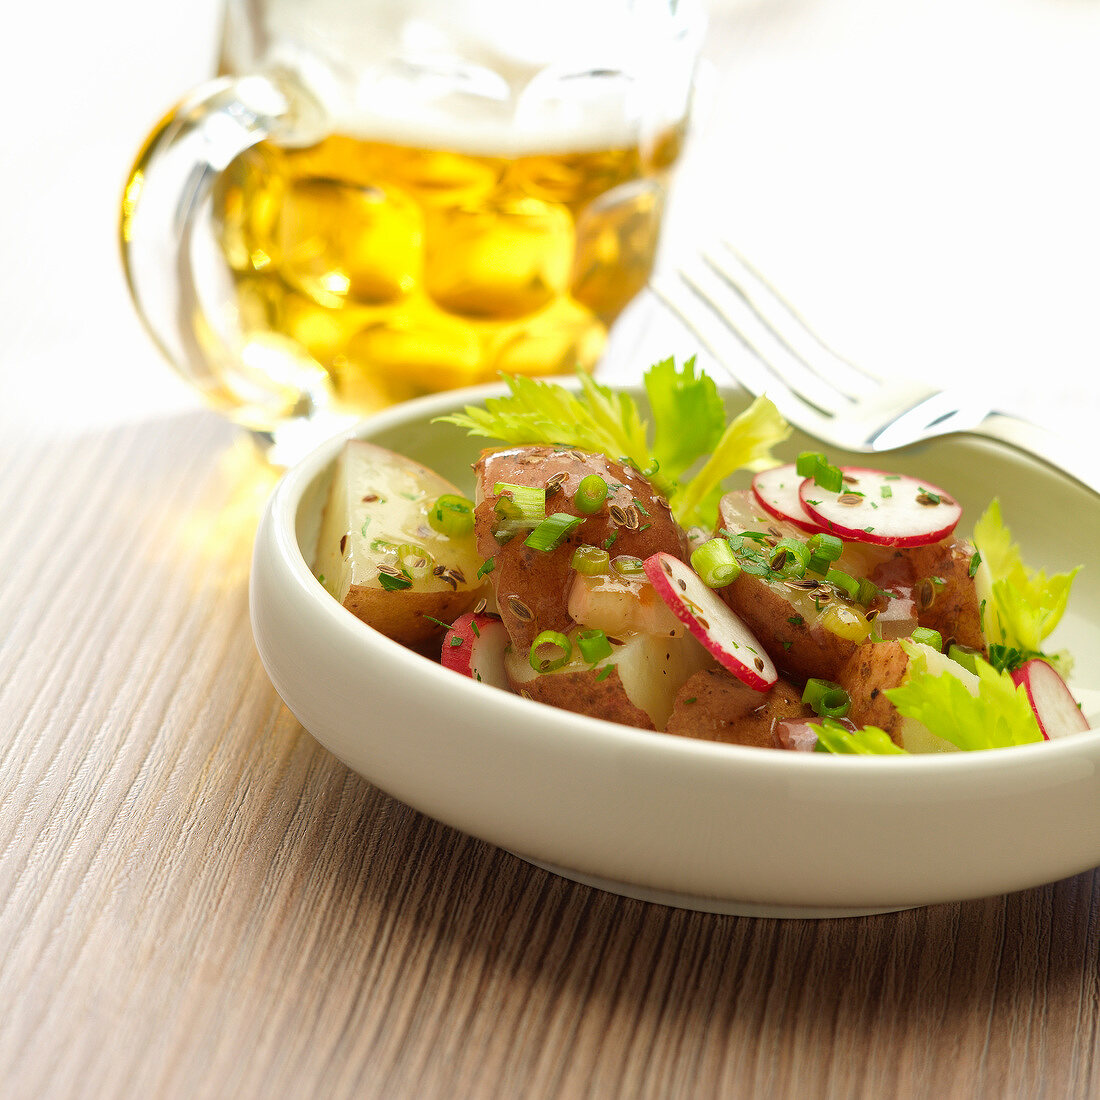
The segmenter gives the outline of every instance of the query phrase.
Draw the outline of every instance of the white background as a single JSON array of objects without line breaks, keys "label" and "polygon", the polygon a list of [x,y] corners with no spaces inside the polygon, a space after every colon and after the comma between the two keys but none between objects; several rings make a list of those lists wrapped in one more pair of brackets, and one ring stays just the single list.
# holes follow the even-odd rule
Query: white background
[{"label": "white background", "polygon": [[[1065,432],[1092,433],[1100,405],[1100,124],[1100,4],[1093,0],[730,0],[714,5],[707,54],[713,66],[670,223],[669,256],[722,234],[735,241],[842,351],[877,368],[996,388],[1001,406],[1057,423]],[[166,368],[138,325],[127,299],[116,245],[118,200],[127,169],[146,132],[174,100],[213,71],[219,13],[217,0],[170,5],[129,0],[65,0],[53,5],[12,4],[0,20],[4,46],[0,82],[5,117],[0,179],[0,384],[8,408],[22,409],[46,432],[177,409],[194,399]],[[695,348],[653,348],[651,358]]]}]

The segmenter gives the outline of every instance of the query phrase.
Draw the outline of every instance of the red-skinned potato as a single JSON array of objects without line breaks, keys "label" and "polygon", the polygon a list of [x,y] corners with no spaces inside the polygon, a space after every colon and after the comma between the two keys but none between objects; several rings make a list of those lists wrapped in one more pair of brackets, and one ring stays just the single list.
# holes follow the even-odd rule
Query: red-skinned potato
[{"label": "red-skinned potato", "polygon": [[612,656],[589,665],[575,647],[571,660],[558,671],[539,673],[532,667],[527,655],[514,650],[506,656],[505,663],[513,690],[527,698],[590,716],[644,729],[663,730],[672,712],[677,693],[683,684],[696,672],[713,666],[713,660],[691,635],[685,633],[673,636],[636,635],[613,647]]},{"label": "red-skinned potato", "polygon": [[[428,517],[431,506],[444,494],[460,495],[456,487],[431,470],[407,458],[362,440],[349,440],[337,460],[319,534],[313,572],[329,592],[353,614],[388,637],[411,646],[438,635],[443,629],[436,620],[448,623],[477,603],[486,587],[477,574],[481,562],[472,532],[450,537],[431,528]],[[389,587],[380,579],[389,576]]]},{"label": "red-skinned potato", "polygon": [[[477,505],[475,516],[478,549],[484,559],[492,559],[493,567],[487,575],[495,591],[498,609],[518,652],[526,652],[542,630],[566,632],[574,625],[568,611],[569,592],[574,574],[570,563],[578,545],[607,546],[611,557],[623,555],[644,560],[661,549],[683,558],[687,552],[686,541],[666,502],[637,471],[598,455],[546,444],[485,451],[475,467],[477,478]],[[492,534],[499,526],[496,507],[499,496],[494,490],[498,482],[547,489],[546,513],[560,512],[584,518],[581,524],[560,546],[547,552],[526,547],[523,532],[502,544]],[[573,502],[581,479],[592,473],[601,476],[610,488],[606,500],[596,513],[586,516]]]},{"label": "red-skinned potato", "polygon": [[778,680],[765,692],[753,690],[723,668],[699,671],[687,680],[678,693],[672,714],[665,729],[668,733],[688,737],[763,748],[781,748],[776,739],[776,725],[783,720],[812,718],[812,711],[802,703],[799,690],[785,680]]}]

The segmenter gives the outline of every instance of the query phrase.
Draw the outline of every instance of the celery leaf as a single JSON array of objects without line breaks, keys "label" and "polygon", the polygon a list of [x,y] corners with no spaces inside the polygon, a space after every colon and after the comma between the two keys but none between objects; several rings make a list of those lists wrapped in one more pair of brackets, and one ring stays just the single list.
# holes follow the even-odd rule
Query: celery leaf
[{"label": "celery leaf", "polygon": [[974,664],[979,683],[977,695],[973,695],[961,679],[946,673],[934,673],[929,670],[926,657],[915,644],[903,641],[902,645],[910,659],[906,681],[901,686],[885,690],[885,694],[901,714],[921,723],[932,733],[966,751],[989,749],[1037,742],[1043,739],[1024,688],[1015,686],[1009,673],[994,669],[988,662],[977,658]]},{"label": "celery leaf", "polygon": [[676,479],[701,456],[712,452],[721,437],[727,421],[724,404],[713,380],[703,373],[696,374],[694,356],[678,371],[673,358],[662,360],[647,371],[644,380],[652,411],[655,432],[652,453],[666,477]]},{"label": "celery leaf", "polygon": [[772,455],[772,448],[790,436],[791,429],[770,400],[762,395],[730,423],[702,468],[689,482],[677,488],[670,498],[670,504],[677,519],[684,526],[695,524],[712,528],[717,518],[717,503],[722,491],[722,481],[735,471],[744,468],[757,470],[776,465],[778,460]]},{"label": "celery leaf", "polygon": [[1043,571],[1031,571],[1023,562],[1018,545],[1013,543],[1010,532],[1002,520],[999,502],[995,498],[974,526],[974,541],[988,570],[987,578],[980,571],[976,579],[985,600],[984,632],[989,642],[1018,650],[1024,655],[1041,655],[1041,643],[1057,625],[1065,610],[1072,582],[1078,570],[1048,577]]},{"label": "celery leaf", "polygon": [[816,751],[827,752],[840,755],[852,754],[863,755],[884,755],[907,754],[905,750],[896,745],[885,731],[875,726],[868,726],[852,731],[838,725],[810,723],[810,727],[818,736]]}]

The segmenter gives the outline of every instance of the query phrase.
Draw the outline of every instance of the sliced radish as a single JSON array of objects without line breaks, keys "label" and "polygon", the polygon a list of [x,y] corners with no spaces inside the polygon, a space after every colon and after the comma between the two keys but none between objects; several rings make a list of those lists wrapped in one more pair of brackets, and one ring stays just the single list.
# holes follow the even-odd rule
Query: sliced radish
[{"label": "sliced radish", "polygon": [[946,492],[928,482],[907,476],[857,467],[841,467],[846,482],[840,492],[825,490],[810,478],[803,480],[799,489],[799,499],[812,520],[819,522],[829,532],[842,538],[885,546],[911,547],[940,541],[953,531],[961,516],[961,506]]},{"label": "sliced radish", "polygon": [[1046,661],[1036,658],[1027,661],[1012,673],[1013,682],[1024,687],[1040,728],[1046,741],[1089,729],[1089,724],[1064,681],[1057,671]]},{"label": "sliced radish", "polygon": [[718,661],[746,685],[758,691],[764,691],[777,681],[777,672],[765,649],[742,621],[699,577],[687,564],[665,552],[659,552],[645,561],[644,569],[658,594],[691,632]]},{"label": "sliced radish", "polygon": [[807,533],[816,533],[824,531],[824,527],[811,518],[803,506],[799,497],[799,489],[803,479],[798,473],[794,462],[760,472],[754,476],[751,487],[756,500],[763,509],[773,517],[792,524]]},{"label": "sliced radish", "polygon": [[457,618],[443,639],[440,662],[445,667],[492,686],[510,690],[504,659],[505,652],[510,643],[510,636],[500,619],[492,615],[471,612]]}]

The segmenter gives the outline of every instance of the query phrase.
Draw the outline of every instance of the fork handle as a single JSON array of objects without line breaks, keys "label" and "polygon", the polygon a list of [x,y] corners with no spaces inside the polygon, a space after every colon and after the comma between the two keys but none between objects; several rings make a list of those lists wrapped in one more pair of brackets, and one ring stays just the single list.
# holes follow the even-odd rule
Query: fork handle
[{"label": "fork handle", "polygon": [[1090,491],[1100,495],[1100,467],[1095,457],[1089,455],[1076,439],[1057,435],[1049,429],[1043,428],[1014,416],[992,410],[978,424],[962,433],[996,439],[1068,475]]}]

